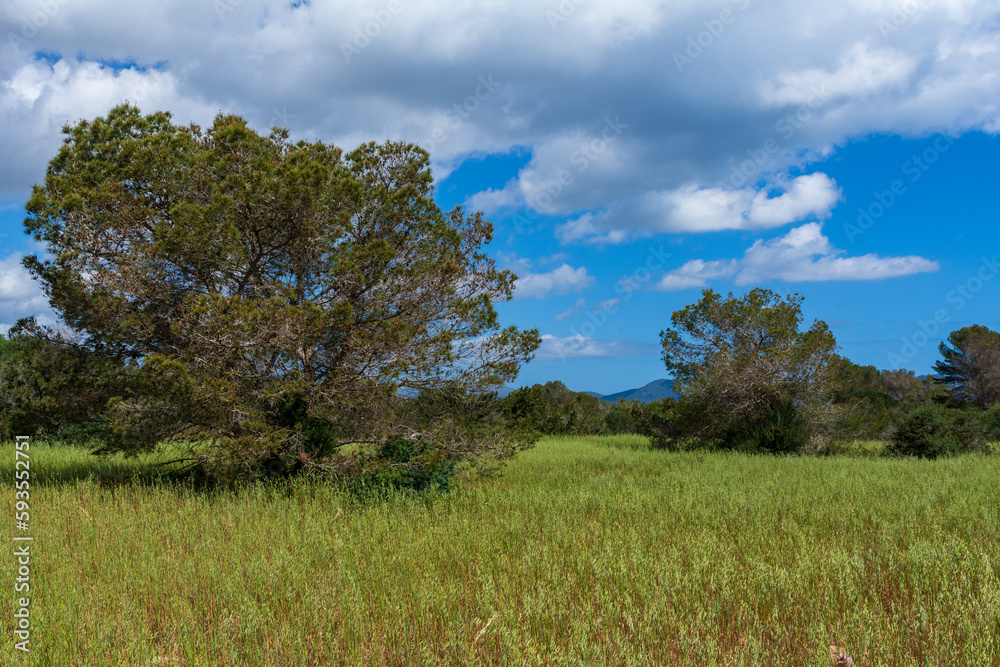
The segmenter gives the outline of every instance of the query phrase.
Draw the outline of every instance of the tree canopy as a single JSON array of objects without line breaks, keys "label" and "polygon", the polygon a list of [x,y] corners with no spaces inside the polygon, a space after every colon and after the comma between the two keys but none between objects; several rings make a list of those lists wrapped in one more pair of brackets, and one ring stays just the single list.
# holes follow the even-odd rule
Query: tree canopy
[{"label": "tree canopy", "polygon": [[725,299],[712,290],[704,290],[701,300],[673,313],[671,320],[674,328],[661,331],[664,361],[668,370],[673,371],[683,393],[697,392],[719,397],[733,413],[752,412],[778,399],[799,400],[812,393],[821,373],[835,357],[836,342],[827,325],[818,319],[807,331],[800,331],[802,296],[790,294],[784,299],[770,290],[755,288],[739,299],[730,294]]},{"label": "tree canopy", "polygon": [[[480,213],[466,213],[459,206],[445,214],[434,203],[428,153],[416,146],[399,142],[367,143],[348,153],[322,142],[291,142],[283,129],[260,135],[238,116],[218,115],[210,129],[175,125],[167,112],[144,115],[134,106],[122,105],[102,117],[64,127],[65,141],[27,204],[26,230],[45,245],[51,260],[29,255],[24,262],[42,285],[80,350],[118,360],[132,371],[130,386],[108,402],[109,450],[135,451],[154,447],[161,439],[210,439],[224,458],[253,462],[280,452],[307,458],[301,426],[279,417],[291,402],[330,426],[338,442],[377,440],[414,430],[396,421],[398,390],[460,387],[476,393],[512,379],[540,342],[537,331],[500,327],[493,303],[511,298],[515,276],[496,267],[483,251],[493,227]],[[57,331],[26,322],[21,331],[50,341],[66,340]]]},{"label": "tree canopy", "polygon": [[778,420],[771,426],[788,432],[802,430],[790,422],[809,403],[829,398],[828,367],[837,357],[835,339],[825,323],[817,320],[807,331],[800,331],[802,296],[790,295],[784,298],[770,290],[755,288],[739,299],[731,294],[724,298],[712,290],[703,291],[701,300],[673,313],[671,320],[674,327],[660,332],[666,368],[674,372],[681,398],[673,422],[678,434],[711,439],[736,438],[735,431],[761,426],[773,417]]},{"label": "tree canopy", "polygon": [[961,402],[967,402],[983,409],[1000,402],[1000,333],[981,325],[971,325],[951,332],[947,341],[940,344],[939,349],[942,359],[935,363],[934,369],[940,375],[939,380],[950,387],[955,397]]}]

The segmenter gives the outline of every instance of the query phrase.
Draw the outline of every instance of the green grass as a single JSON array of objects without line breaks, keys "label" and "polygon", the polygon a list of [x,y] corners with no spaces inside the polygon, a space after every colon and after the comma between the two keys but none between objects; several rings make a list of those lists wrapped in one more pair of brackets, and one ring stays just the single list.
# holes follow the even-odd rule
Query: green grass
[{"label": "green grass", "polygon": [[[970,456],[934,461],[825,457],[779,458],[651,451],[639,437],[611,438],[546,438],[507,467],[504,474],[446,495],[418,497],[401,494],[365,503],[306,480],[208,494],[155,482],[106,488],[97,481],[147,470],[149,463],[106,462],[95,476],[93,459],[77,450],[34,446],[32,452],[32,595],[33,649],[25,665],[422,665],[426,664],[595,665],[829,665],[829,645],[842,644],[860,665],[1000,665],[1000,457]],[[13,559],[7,556],[0,577],[9,601],[0,618],[0,664],[15,664],[12,633]],[[8,443],[0,466],[3,515],[13,519],[13,453]]]}]

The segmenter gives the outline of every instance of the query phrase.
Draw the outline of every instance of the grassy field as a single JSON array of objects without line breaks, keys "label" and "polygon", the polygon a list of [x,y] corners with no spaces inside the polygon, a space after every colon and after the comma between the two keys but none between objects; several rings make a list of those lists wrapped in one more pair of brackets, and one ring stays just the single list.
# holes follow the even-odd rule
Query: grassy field
[{"label": "grassy field", "polygon": [[[364,502],[303,481],[208,494],[162,484],[108,487],[97,482],[101,476],[124,476],[149,464],[100,463],[78,450],[34,446],[32,454],[32,652],[22,661],[13,647],[14,558],[3,558],[0,584],[8,591],[0,623],[0,664],[68,665],[523,665],[830,665],[829,646],[841,644],[859,665],[1000,665],[1000,456],[972,456],[940,461],[796,457],[784,458],[650,451],[640,438],[547,438],[507,467],[503,475],[438,497],[397,496]],[[4,526],[14,525],[13,445],[7,444],[0,467]],[[12,528],[4,530],[9,555]]]}]

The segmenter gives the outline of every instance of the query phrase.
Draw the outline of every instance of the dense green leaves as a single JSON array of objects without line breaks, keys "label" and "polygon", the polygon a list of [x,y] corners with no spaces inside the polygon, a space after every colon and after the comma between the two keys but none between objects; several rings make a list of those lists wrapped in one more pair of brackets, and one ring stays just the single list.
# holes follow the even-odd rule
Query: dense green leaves
[{"label": "dense green leaves", "polygon": [[782,432],[796,442],[801,442],[801,416],[791,417],[788,412],[803,413],[829,400],[832,390],[829,369],[836,358],[834,337],[824,322],[816,321],[807,331],[800,331],[801,297],[793,294],[785,298],[759,287],[736,299],[732,294],[725,298],[711,290],[705,290],[701,300],[672,314],[673,328],[662,331],[663,358],[667,368],[675,373],[681,398],[661,419],[660,437],[667,440],[691,438],[720,446],[741,447],[745,441],[761,442],[761,449],[789,449]]},{"label": "dense green leaves", "polygon": [[943,342],[938,346],[943,359],[935,363],[935,370],[940,376],[940,380],[949,386],[957,400],[973,404],[980,408],[985,408],[1000,402],[1000,334],[980,325],[973,325],[953,331],[949,336],[947,343]]},{"label": "dense green leaves", "polygon": [[949,408],[937,403],[927,403],[911,409],[903,415],[891,439],[891,450],[898,454],[931,458],[956,454],[973,450],[981,446],[984,440],[985,428],[983,417],[978,410]]},{"label": "dense green leaves", "polygon": [[[442,212],[435,205],[427,152],[413,145],[394,142],[365,144],[348,153],[320,142],[291,144],[282,130],[259,136],[240,117],[219,115],[210,130],[173,125],[168,114],[141,115],[137,108],[120,105],[103,117],[66,127],[66,141],[28,203],[27,229],[53,258],[25,260],[84,351],[97,351],[141,367],[129,392],[117,394],[109,405],[110,450],[138,451],[166,438],[212,441],[217,456],[249,465],[279,453],[314,459],[329,454],[331,433],[341,440],[380,442],[407,430],[393,420],[399,411],[398,389],[454,386],[478,391],[511,380],[539,343],[537,332],[500,327],[492,303],[512,296],[514,275],[497,269],[483,251],[493,228],[479,213]],[[59,336],[36,328],[33,333],[58,345]],[[287,410],[292,402],[302,414],[289,423]]]},{"label": "dense green leaves", "polygon": [[561,381],[551,381],[544,384],[537,384],[515,390],[499,401],[499,407],[505,420],[513,424],[518,424],[546,435],[561,434],[584,435],[596,435],[630,433],[636,432],[636,426],[631,415],[634,407],[622,401],[615,403],[600,400],[596,396],[582,392],[570,391]]}]

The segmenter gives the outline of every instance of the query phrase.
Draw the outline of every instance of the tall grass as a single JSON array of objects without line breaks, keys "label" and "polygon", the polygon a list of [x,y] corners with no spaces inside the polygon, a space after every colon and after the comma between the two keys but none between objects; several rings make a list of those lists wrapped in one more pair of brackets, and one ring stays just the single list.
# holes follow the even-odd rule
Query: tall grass
[{"label": "tall grass", "polygon": [[[149,462],[111,462],[93,475],[93,459],[76,450],[34,446],[32,601],[33,647],[25,665],[465,665],[470,664],[585,665],[830,665],[829,646],[841,644],[859,665],[1000,665],[1000,459],[975,455],[938,461],[754,456],[651,451],[639,437],[610,438],[547,438],[506,468],[504,474],[444,495],[413,496],[400,493],[365,502],[308,480],[209,493],[153,482],[108,487],[99,482],[148,469]],[[3,516],[13,518],[13,454],[7,445],[0,469]],[[11,612],[9,601],[0,620],[0,663],[16,665]],[[10,592],[14,564],[5,557],[0,582]]]}]

